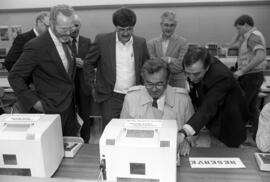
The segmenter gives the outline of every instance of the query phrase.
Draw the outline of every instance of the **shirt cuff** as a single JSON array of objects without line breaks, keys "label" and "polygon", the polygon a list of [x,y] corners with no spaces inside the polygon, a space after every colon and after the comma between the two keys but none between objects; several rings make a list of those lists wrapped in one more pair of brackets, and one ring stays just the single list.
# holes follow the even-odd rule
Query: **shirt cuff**
[{"label": "shirt cuff", "polygon": [[171,62],[171,57],[169,57],[168,60],[168,64],[172,63]]},{"label": "shirt cuff", "polygon": [[185,124],[183,127],[183,128],[186,132],[188,136],[192,136],[196,133],[194,129],[188,124]]}]

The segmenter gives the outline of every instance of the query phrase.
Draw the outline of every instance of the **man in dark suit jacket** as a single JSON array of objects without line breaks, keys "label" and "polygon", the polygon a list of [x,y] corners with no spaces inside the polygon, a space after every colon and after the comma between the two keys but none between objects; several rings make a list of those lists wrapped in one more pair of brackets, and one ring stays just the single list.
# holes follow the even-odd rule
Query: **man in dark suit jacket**
[{"label": "man in dark suit jacket", "polygon": [[[119,118],[125,94],[126,94],[128,89],[132,86],[143,83],[140,77],[140,70],[145,60],[149,57],[145,39],[133,35],[133,28],[136,23],[136,16],[134,12],[127,8],[119,8],[113,15],[113,22],[116,28],[116,31],[111,33],[97,35],[94,43],[91,47],[85,59],[84,69],[85,73],[85,77],[88,85],[93,85],[95,88],[95,98],[98,103],[101,103],[101,110],[104,124],[103,127],[113,118]],[[96,79],[96,84],[95,81],[95,68],[97,68]]]},{"label": "man in dark suit jacket", "polygon": [[[74,93],[75,87],[74,83],[75,71],[75,64],[72,59],[66,43],[70,41],[70,34],[73,24],[74,9],[66,5],[58,5],[53,7],[52,6],[50,17],[50,28],[45,33],[26,43],[22,54],[12,69],[8,77],[10,84],[18,98],[25,113],[35,111],[33,112],[52,113],[60,114],[61,118],[63,133],[64,136],[73,136],[77,135],[78,129],[78,124],[76,118],[74,99]],[[30,90],[24,81],[30,77],[32,77],[35,90]]]},{"label": "man in dark suit jacket", "polygon": [[92,122],[93,119],[89,117],[92,115],[92,112],[94,105],[93,97],[88,94],[92,91],[88,89],[85,81],[83,71],[82,69],[84,64],[84,60],[83,60],[87,53],[91,45],[91,40],[88,38],[79,35],[80,30],[81,26],[81,21],[78,15],[74,16],[73,24],[74,28],[73,32],[71,32],[72,42],[73,48],[75,48],[76,60],[76,65],[77,69],[75,78],[76,92],[76,98],[77,110],[79,115],[83,121],[83,123],[80,132],[81,137],[84,139],[85,143],[88,143],[90,138],[90,129]]},{"label": "man in dark suit jacket", "polygon": [[10,71],[12,67],[18,59],[22,53],[25,43],[41,34],[42,33],[46,31],[49,26],[49,13],[47,12],[40,12],[36,18],[36,23],[35,28],[27,32],[20,34],[15,38],[11,47],[5,59],[5,60],[4,64],[7,70]]},{"label": "man in dark suit jacket", "polygon": [[187,52],[187,53],[184,57],[184,69],[190,83],[190,95],[195,108],[195,113],[187,122],[179,132],[179,142],[183,141],[184,137],[196,134],[205,126],[209,131],[212,138],[224,144],[229,147],[239,147],[240,144],[245,141],[246,137],[245,123],[247,122],[247,105],[244,94],[235,78],[228,68],[218,60],[210,55],[205,48],[196,48]]}]

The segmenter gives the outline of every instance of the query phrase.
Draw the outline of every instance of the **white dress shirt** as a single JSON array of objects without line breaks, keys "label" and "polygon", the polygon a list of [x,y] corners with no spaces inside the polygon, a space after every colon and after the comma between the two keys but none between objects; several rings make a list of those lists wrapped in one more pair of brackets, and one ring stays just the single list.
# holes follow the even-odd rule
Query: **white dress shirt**
[{"label": "white dress shirt", "polygon": [[129,41],[124,44],[123,43],[119,41],[117,34],[116,35],[116,82],[114,88],[114,92],[120,93],[122,94],[126,94],[128,89],[133,86],[135,85],[136,78],[135,75],[135,62],[133,48],[133,37],[131,37]]},{"label": "white dress shirt", "polygon": [[49,27],[49,33],[56,47],[58,53],[62,61],[64,67],[67,72],[68,72],[69,64],[68,66],[68,61],[65,54],[62,43],[59,40],[53,33],[51,29]]}]

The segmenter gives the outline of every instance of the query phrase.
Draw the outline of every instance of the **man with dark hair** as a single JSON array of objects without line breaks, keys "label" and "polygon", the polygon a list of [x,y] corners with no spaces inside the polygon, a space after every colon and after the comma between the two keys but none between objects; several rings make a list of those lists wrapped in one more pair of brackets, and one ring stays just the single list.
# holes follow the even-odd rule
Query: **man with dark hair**
[{"label": "man with dark hair", "polygon": [[[71,50],[69,48],[67,44],[70,40],[70,34],[73,28],[73,20],[75,12],[74,12],[73,8],[67,5],[58,5],[51,8],[50,19],[50,26],[48,30],[36,38],[26,43],[22,54],[12,69],[8,76],[9,82],[20,102],[23,110],[25,113],[36,112],[52,114],[60,114],[61,118],[62,128],[64,136],[76,136],[78,132],[78,125],[76,117],[74,99],[74,80],[76,68],[72,58]],[[31,77],[32,77],[35,90],[30,90],[24,81]]]},{"label": "man with dark hair", "polygon": [[[137,36],[133,35],[133,30],[136,23],[136,15],[131,9],[125,8],[119,8],[113,15],[113,22],[115,27],[115,31],[111,33],[97,35],[93,44],[85,59],[84,69],[86,82],[90,86],[95,90],[95,96],[96,102],[101,103],[101,111],[103,119],[103,128],[113,118],[119,118],[125,94],[129,88],[135,85],[141,84],[140,70],[145,60],[149,57],[145,39]],[[97,68],[96,79],[96,84],[95,81],[95,68]]]},{"label": "man with dark hair", "polygon": [[[142,68],[141,73],[142,77],[144,81],[144,86],[134,86],[129,89],[124,101],[123,106],[121,113],[120,118],[131,118],[154,119],[171,119],[177,121],[179,131],[183,126],[190,118],[194,112],[192,104],[186,89],[180,88],[172,87],[168,85],[169,73],[168,65],[163,60],[159,59],[146,61]],[[189,153],[189,146],[186,141],[180,151],[180,154],[185,155]]]},{"label": "man with dark hair", "polygon": [[246,95],[247,100],[249,109],[249,122],[251,122],[253,126],[253,138],[255,139],[256,134],[258,125],[259,109],[257,103],[257,98],[259,91],[264,79],[263,70],[265,70],[267,66],[266,57],[266,45],[264,37],[260,31],[259,32],[255,26],[254,28],[254,22],[252,17],[248,15],[242,15],[236,19],[234,25],[238,32],[237,34],[229,46],[232,47],[236,47],[239,49],[239,53],[237,61],[237,69],[234,74],[235,77],[239,82]]},{"label": "man with dark hair", "polygon": [[47,12],[40,12],[37,16],[35,22],[35,28],[27,32],[17,35],[13,42],[13,43],[5,59],[5,60],[4,64],[7,70],[10,71],[12,67],[16,62],[22,53],[25,43],[41,34],[42,33],[46,31],[49,26],[49,13]]},{"label": "man with dark hair", "polygon": [[195,111],[195,113],[187,122],[179,132],[178,136],[180,143],[187,136],[197,135],[204,126],[208,129],[210,133],[212,146],[216,143],[216,145],[225,145],[229,147],[239,147],[240,144],[245,141],[246,137],[245,124],[247,120],[247,107],[244,95],[238,83],[229,69],[217,59],[209,54],[206,48],[195,48],[188,51],[184,57],[183,65],[190,87],[190,94]]}]

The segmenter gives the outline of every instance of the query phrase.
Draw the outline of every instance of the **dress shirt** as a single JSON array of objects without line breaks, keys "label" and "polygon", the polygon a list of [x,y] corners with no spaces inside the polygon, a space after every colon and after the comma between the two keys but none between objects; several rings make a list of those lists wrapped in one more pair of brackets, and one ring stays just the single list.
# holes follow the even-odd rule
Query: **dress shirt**
[{"label": "dress shirt", "polygon": [[166,56],[167,49],[169,44],[169,39],[164,40],[166,39],[162,39],[162,46],[163,56]]},{"label": "dress shirt", "polygon": [[34,28],[33,27],[34,34],[35,32],[36,37],[40,35],[39,34],[38,31]]},{"label": "dress shirt", "polygon": [[116,37],[116,82],[114,88],[114,92],[120,93],[122,94],[126,94],[128,89],[133,86],[135,85],[135,63],[133,49],[133,37],[131,37],[129,41],[124,44],[123,43],[119,41],[117,34]]},{"label": "dress shirt", "polygon": [[58,53],[62,61],[64,67],[67,72],[68,72],[69,67],[67,58],[64,51],[63,46],[61,42],[59,40],[53,33],[51,29],[49,27],[49,32],[52,39],[56,47]]},{"label": "dress shirt", "polygon": [[164,94],[158,98],[157,101],[157,109],[159,109],[161,111],[165,110],[164,109],[165,99],[165,95]]}]

